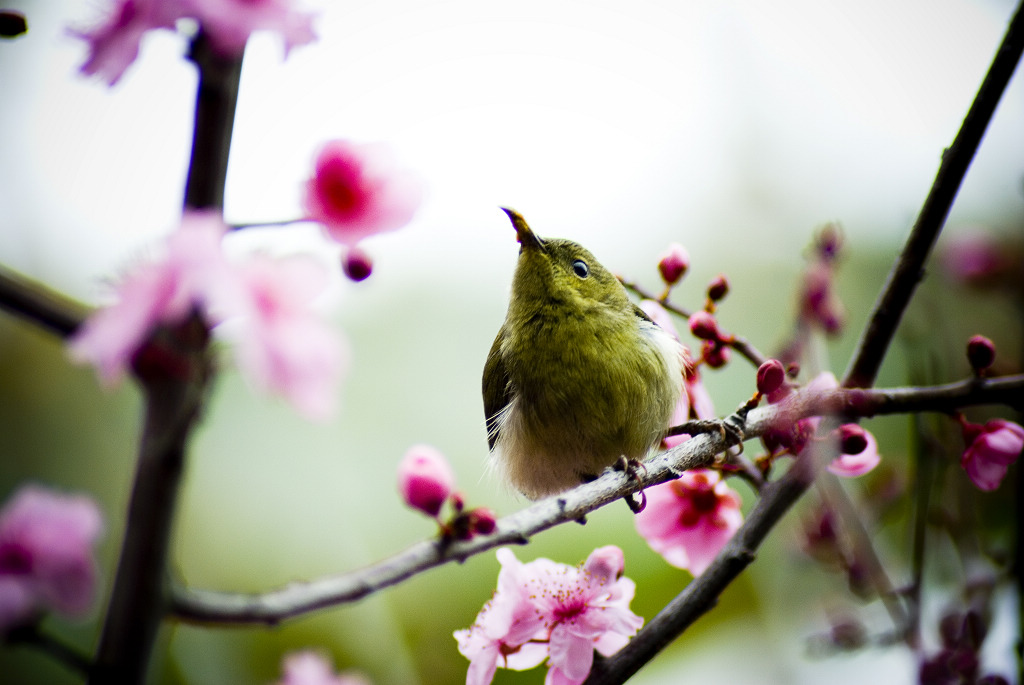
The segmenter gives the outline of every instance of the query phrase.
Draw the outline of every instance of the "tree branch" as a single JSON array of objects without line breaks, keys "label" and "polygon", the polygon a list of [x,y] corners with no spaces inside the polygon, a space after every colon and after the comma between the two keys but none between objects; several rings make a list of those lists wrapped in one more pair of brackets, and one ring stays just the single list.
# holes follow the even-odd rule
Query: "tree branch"
[{"label": "tree branch", "polygon": [[[181,358],[189,371],[184,376],[160,368],[135,371],[145,393],[145,420],[127,521],[112,597],[107,611],[94,668],[89,681],[92,685],[143,682],[160,622],[166,614],[166,560],[181,478],[184,470],[186,442],[199,415],[210,376],[208,352],[208,329],[196,313],[185,322],[173,328],[159,327],[147,343],[147,347],[170,350]],[[192,154],[185,194],[185,207],[221,209],[242,57],[226,58],[213,51],[202,31],[193,42],[191,57],[199,69],[199,78]]]},{"label": "tree branch", "polygon": [[1015,11],[998,50],[952,145],[944,151],[939,169],[902,252],[894,264],[860,338],[842,384],[848,387],[868,387],[872,385],[904,312],[924,272],[924,264],[939,234],[965,175],[1005,89],[1024,51],[1024,4],[1020,4]]},{"label": "tree branch", "polygon": [[83,321],[88,310],[85,306],[59,293],[50,290],[41,284],[0,265],[0,307],[35,323],[52,333],[63,338],[69,337]]},{"label": "tree branch", "polygon": [[[421,542],[378,564],[349,573],[290,585],[262,594],[231,593],[174,587],[170,609],[173,615],[187,622],[230,624],[272,624],[320,609],[354,601],[401,582],[428,569],[467,558],[505,544],[526,544],[531,536],[556,525],[577,520],[596,509],[639,490],[677,477],[685,470],[712,465],[715,455],[732,445],[717,432],[697,436],[645,462],[645,470],[637,478],[609,469],[596,480],[500,519],[493,534],[446,545],[436,539]],[[923,410],[947,412],[966,405],[1001,403],[1007,398],[1024,395],[1024,374],[985,381],[973,380],[930,388],[899,388],[884,390],[840,389],[820,394],[796,393],[782,403],[753,409],[744,422],[744,439],[756,438],[766,431],[807,416],[833,413],[852,417]],[[790,503],[781,499],[802,491],[807,485],[795,476],[802,469],[792,468],[782,480],[763,485],[763,495],[750,519],[755,531],[732,547],[732,558],[722,561],[722,576],[715,576],[719,581],[733,578],[752,558],[753,550]]]}]

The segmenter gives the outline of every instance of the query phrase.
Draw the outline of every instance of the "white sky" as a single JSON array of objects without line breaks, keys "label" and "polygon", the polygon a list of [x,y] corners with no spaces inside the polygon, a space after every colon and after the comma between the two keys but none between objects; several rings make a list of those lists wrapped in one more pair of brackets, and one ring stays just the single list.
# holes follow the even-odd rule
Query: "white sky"
[{"label": "white sky", "polygon": [[[799,252],[813,226],[839,218],[851,235],[899,238],[913,217],[1002,35],[1010,3],[955,0],[604,2],[545,0],[514,2],[395,0],[325,2],[319,6],[319,43],[295,50],[284,63],[278,38],[259,35],[248,47],[227,189],[228,220],[251,221],[294,217],[315,148],[331,137],[386,141],[428,181],[429,200],[403,238],[380,239],[396,251],[433,249],[465,263],[509,246],[499,205],[515,206],[541,234],[573,236],[601,255],[641,252],[647,260],[671,239],[694,248],[761,255]],[[182,37],[166,32],[151,34],[123,81],[113,90],[77,75],[86,46],[66,35],[67,26],[87,27],[103,15],[105,1],[21,0],[31,28],[28,38],[0,43],[0,261],[85,298],[97,296],[97,283],[171,226],[179,209],[189,146],[195,78]],[[1018,76],[960,201],[964,220],[984,221],[1020,211],[1024,139],[1022,86]],[[299,230],[276,240],[313,242],[315,232]]]}]

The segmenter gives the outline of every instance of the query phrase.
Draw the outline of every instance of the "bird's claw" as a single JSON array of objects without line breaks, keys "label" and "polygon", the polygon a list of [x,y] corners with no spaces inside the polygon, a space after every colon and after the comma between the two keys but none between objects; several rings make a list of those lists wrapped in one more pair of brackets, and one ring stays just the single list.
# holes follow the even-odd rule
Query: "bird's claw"
[{"label": "bird's claw", "polygon": [[[628,477],[637,482],[642,482],[640,471],[646,472],[646,467],[639,461],[621,456],[617,462],[613,465],[613,469],[624,472]],[[624,496],[624,500],[634,514],[637,514],[644,510],[647,504],[646,492],[642,489],[635,493]]]}]

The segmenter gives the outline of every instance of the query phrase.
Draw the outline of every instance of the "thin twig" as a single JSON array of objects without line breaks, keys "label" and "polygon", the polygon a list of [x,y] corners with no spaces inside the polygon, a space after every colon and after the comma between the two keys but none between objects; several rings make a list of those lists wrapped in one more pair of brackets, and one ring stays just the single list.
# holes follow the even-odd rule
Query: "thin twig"
[{"label": "thin twig", "polygon": [[80,650],[41,630],[38,625],[33,624],[12,629],[5,637],[6,643],[14,645],[22,645],[36,649],[80,675],[84,676],[88,674],[92,666],[91,662],[88,656]]},{"label": "thin twig", "polygon": [[994,59],[952,145],[944,151],[939,169],[902,252],[894,264],[875,304],[844,377],[843,385],[847,387],[868,387],[872,385],[904,312],[917,286],[924,274],[924,264],[940,232],[966,173],[1004,91],[1014,72],[1024,49],[1024,5],[1018,5]]},{"label": "thin twig", "polygon": [[88,311],[85,306],[65,296],[50,290],[41,284],[0,265],[0,307],[29,320],[62,338],[68,337],[80,326]]},{"label": "thin twig", "polygon": [[888,576],[856,508],[845,489],[836,476],[827,472],[819,475],[816,484],[827,507],[836,513],[851,546],[854,560],[863,566],[871,583],[889,614],[894,626],[895,634],[908,635],[909,614],[896,588]]}]

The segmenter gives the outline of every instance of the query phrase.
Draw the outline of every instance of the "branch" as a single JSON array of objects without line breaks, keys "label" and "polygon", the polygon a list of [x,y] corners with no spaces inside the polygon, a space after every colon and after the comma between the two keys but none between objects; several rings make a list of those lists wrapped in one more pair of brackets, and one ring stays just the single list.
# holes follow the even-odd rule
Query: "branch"
[{"label": "branch", "polygon": [[1000,99],[1024,51],[1024,3],[1017,7],[994,59],[952,145],[944,151],[938,172],[901,254],[894,264],[862,334],[842,384],[848,387],[867,387],[873,384],[880,366],[904,312],[924,272],[924,264],[939,234],[965,175]]},{"label": "branch", "polygon": [[[189,622],[229,624],[274,624],[319,609],[355,601],[432,568],[470,557],[505,544],[526,544],[531,536],[556,525],[581,519],[588,513],[639,490],[677,477],[685,470],[711,465],[716,455],[732,444],[717,433],[699,435],[645,462],[645,470],[637,478],[609,469],[596,480],[500,519],[493,534],[445,545],[438,540],[423,541],[380,563],[350,573],[289,585],[260,595],[179,588],[174,588],[170,607],[174,616]],[[807,416],[832,413],[853,416],[907,412],[907,407],[930,407],[932,411],[948,412],[965,405],[1000,403],[1006,398],[1024,395],[1024,374],[986,381],[968,381],[925,389],[901,388],[882,390],[841,389],[820,394],[798,392],[783,403],[752,409],[743,423],[743,439],[755,438],[770,429]],[[755,509],[765,509],[755,534],[764,536],[790,502],[773,500],[799,491],[785,479],[763,485],[763,497]],[[758,538],[749,538],[734,550],[736,558],[722,564],[731,570],[755,548]],[[789,476],[800,469],[790,469]]]},{"label": "branch", "polygon": [[4,638],[8,644],[15,645],[19,644],[37,649],[59,663],[80,675],[87,675],[92,666],[88,656],[76,648],[45,632],[36,623],[12,629]]},{"label": "branch", "polygon": [[[184,323],[172,329],[158,328],[146,345],[168,349],[181,356],[189,372],[183,375],[156,368],[135,371],[145,393],[145,421],[118,568],[93,671],[89,680],[91,684],[143,682],[160,622],[165,614],[165,584],[167,553],[185,459],[186,442],[199,415],[211,372],[208,355],[208,329],[195,313]],[[185,205],[194,208],[221,208],[234,113],[241,68],[241,57],[227,58],[216,54],[201,31],[194,41],[190,57],[200,69],[192,154],[185,194]]]},{"label": "branch", "polygon": [[0,265],[0,307],[35,323],[62,338],[69,337],[83,321],[88,310],[85,306],[63,295],[48,289],[41,284]]}]

